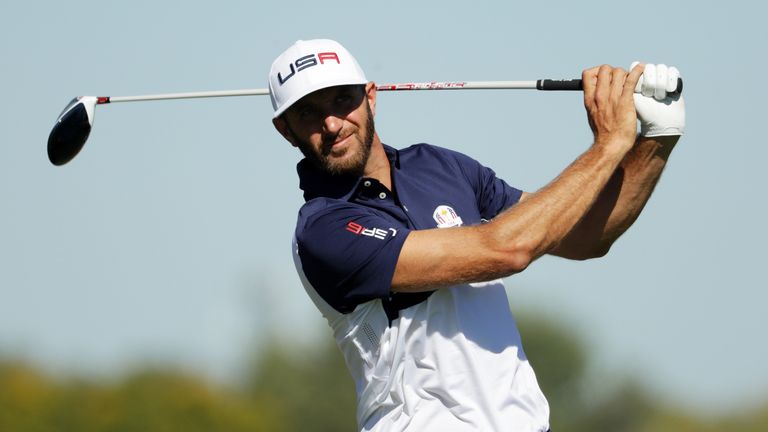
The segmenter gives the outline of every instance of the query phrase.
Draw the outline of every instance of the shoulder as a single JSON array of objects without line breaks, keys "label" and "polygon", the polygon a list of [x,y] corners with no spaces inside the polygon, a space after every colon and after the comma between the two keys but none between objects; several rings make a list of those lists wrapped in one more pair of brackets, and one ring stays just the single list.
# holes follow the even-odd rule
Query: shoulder
[{"label": "shoulder", "polygon": [[454,158],[458,156],[466,156],[459,152],[435,145],[426,143],[418,143],[399,150],[401,159],[404,157],[409,158],[424,157],[447,158]]},{"label": "shoulder", "polygon": [[489,169],[472,157],[461,152],[430,144],[424,143],[419,143],[400,150],[400,159],[405,163],[413,162],[421,166],[436,165],[442,167],[448,167],[459,170],[466,177],[473,180],[478,174],[478,173]]},{"label": "shoulder", "polygon": [[325,237],[330,234],[349,229],[350,222],[361,221],[386,221],[378,224],[383,226],[390,222],[388,218],[377,209],[340,199],[322,197],[310,200],[301,207],[298,214],[295,232],[296,240],[300,243]]},{"label": "shoulder", "polygon": [[315,223],[320,219],[329,215],[338,215],[354,213],[362,213],[366,212],[366,207],[349,202],[349,201],[324,197],[318,197],[310,200],[303,204],[298,213],[297,224],[297,233],[305,229]]},{"label": "shoulder", "polygon": [[399,151],[399,157],[402,164],[415,163],[421,166],[431,164],[435,164],[443,167],[447,166],[460,169],[464,172],[473,171],[482,165],[473,158],[461,152],[431,144],[425,143],[418,143],[410,146]]}]

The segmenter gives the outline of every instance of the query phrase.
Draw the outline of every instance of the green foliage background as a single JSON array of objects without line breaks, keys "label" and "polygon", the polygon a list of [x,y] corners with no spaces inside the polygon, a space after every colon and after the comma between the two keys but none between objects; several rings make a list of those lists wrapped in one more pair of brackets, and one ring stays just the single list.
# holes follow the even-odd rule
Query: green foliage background
[{"label": "green foliage background", "polygon": [[[146,369],[112,381],[97,381],[81,378],[51,377],[20,362],[0,361],[0,431],[48,432],[53,431],[107,432],[200,431],[351,431],[356,429],[353,383],[346,371],[340,354],[329,338],[328,343],[317,349],[289,350],[275,343],[269,344],[252,362],[253,366],[236,388],[227,388],[172,369]],[[553,431],[625,431],[629,432],[700,431],[768,431],[768,403],[756,410],[722,418],[699,418],[676,408],[657,404],[642,387],[631,379],[615,382],[586,383],[585,375],[590,361],[579,338],[554,322],[524,317],[520,322],[527,354],[536,369],[539,381],[551,404]]]}]

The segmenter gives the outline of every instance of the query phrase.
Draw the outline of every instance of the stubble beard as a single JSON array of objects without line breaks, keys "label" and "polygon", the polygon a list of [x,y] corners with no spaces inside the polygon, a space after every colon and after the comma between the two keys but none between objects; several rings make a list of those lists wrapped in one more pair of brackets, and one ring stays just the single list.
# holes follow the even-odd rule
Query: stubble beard
[{"label": "stubble beard", "polygon": [[[366,100],[367,121],[364,126],[365,136],[362,137],[360,148],[353,154],[351,159],[343,162],[333,160],[330,149],[333,144],[324,142],[322,147],[319,151],[313,148],[309,142],[295,138],[298,147],[304,156],[325,173],[334,176],[340,176],[349,175],[358,177],[362,176],[371,152],[375,131],[374,120],[370,106]],[[355,149],[350,149],[347,151],[355,151]],[[329,139],[335,140],[336,136]]]}]

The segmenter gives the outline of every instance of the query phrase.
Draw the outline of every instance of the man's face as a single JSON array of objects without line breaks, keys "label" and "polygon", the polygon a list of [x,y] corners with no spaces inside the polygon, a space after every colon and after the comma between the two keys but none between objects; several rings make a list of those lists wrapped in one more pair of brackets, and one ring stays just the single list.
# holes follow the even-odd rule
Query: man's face
[{"label": "man's face", "polygon": [[369,157],[374,137],[374,122],[367,89],[372,88],[371,84],[367,86],[359,85],[335,86],[319,90],[306,96],[291,106],[275,124],[280,132],[310,160],[321,169],[333,175],[349,174],[362,175]]}]

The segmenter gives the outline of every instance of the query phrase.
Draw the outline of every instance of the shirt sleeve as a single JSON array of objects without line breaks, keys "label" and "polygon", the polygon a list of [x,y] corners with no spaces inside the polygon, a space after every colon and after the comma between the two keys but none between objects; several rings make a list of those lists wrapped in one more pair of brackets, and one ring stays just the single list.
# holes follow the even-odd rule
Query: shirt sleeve
[{"label": "shirt sleeve", "polygon": [[500,213],[518,202],[522,195],[522,191],[509,185],[503,180],[497,177],[495,172],[491,169],[484,166],[470,157],[460,153],[452,152],[459,165],[462,172],[474,189],[477,201],[478,208],[482,218],[489,220],[494,218]]},{"label": "shirt sleeve", "polygon": [[406,238],[410,231],[372,209],[346,203],[329,205],[317,211],[316,206],[305,206],[300,213],[296,236],[302,270],[307,280],[323,299],[340,313],[349,313],[358,305],[377,298],[387,298],[390,294],[391,282],[400,252]]}]

